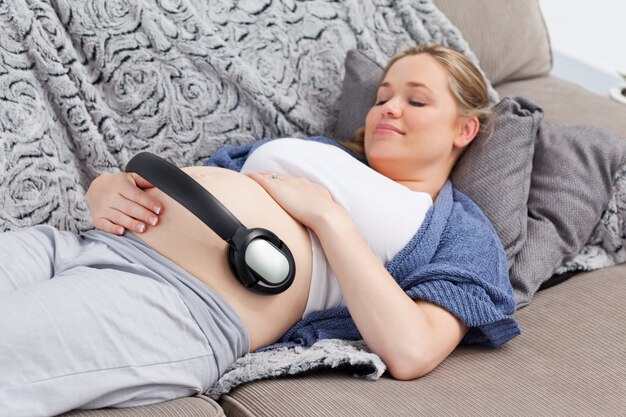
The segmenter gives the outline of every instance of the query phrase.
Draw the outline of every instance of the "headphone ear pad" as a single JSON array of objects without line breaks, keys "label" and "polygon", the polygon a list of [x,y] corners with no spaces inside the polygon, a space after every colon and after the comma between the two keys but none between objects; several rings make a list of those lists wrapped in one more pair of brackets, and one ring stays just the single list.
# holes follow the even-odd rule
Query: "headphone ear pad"
[{"label": "headphone ear pad", "polygon": [[230,268],[234,275],[246,288],[250,288],[254,286],[258,281],[258,280],[254,275],[248,268],[243,258],[243,254],[231,246],[228,249],[228,261]]}]

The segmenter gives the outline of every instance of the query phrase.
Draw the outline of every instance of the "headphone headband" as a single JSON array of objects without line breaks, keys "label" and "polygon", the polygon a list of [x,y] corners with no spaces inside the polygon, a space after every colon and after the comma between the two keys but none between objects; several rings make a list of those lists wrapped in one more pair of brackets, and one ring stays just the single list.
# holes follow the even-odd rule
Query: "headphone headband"
[{"label": "headphone headband", "polygon": [[218,200],[214,196],[191,177],[175,165],[156,155],[146,152],[141,152],[133,157],[126,166],[125,171],[135,172],[180,203],[206,224],[221,238],[225,241],[229,241],[235,234],[238,229],[245,226]]}]

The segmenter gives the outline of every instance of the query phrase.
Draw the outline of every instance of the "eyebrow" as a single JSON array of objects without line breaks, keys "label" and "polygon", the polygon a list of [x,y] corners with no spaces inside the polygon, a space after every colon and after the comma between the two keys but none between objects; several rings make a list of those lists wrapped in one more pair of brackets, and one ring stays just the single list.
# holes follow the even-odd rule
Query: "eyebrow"
[{"label": "eyebrow", "polygon": [[[432,90],[426,85],[422,83],[413,81],[410,81],[406,83],[407,86],[412,87],[421,87],[426,89],[432,92]],[[390,87],[391,85],[388,81],[381,83],[379,87]]]}]

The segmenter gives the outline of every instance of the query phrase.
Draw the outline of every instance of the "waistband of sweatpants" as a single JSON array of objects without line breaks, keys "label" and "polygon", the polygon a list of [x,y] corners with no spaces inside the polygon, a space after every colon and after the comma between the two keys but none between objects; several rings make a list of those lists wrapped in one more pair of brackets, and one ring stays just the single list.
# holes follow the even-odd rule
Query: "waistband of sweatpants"
[{"label": "waistband of sweatpants", "polygon": [[130,262],[129,268],[133,268],[143,275],[167,284],[177,289],[183,301],[187,306],[194,319],[205,334],[217,361],[220,375],[224,373],[227,367],[238,358],[249,352],[249,337],[247,329],[239,316],[230,305],[208,286],[173,262],[162,255],[133,234],[128,232],[123,236],[119,236],[98,230],[92,230],[82,234],[83,238],[105,244],[109,249]]}]

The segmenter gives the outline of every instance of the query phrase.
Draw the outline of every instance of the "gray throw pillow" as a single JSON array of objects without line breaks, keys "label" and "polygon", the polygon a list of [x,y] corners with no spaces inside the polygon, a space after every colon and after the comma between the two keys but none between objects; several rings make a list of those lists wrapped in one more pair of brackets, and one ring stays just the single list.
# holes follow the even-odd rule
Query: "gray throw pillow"
[{"label": "gray throw pillow", "polygon": [[453,186],[470,197],[481,209],[493,225],[502,241],[510,269],[526,238],[527,208],[535,138],[543,115],[542,109],[532,102],[522,97],[506,97],[493,107],[493,132],[481,131],[459,159],[451,175]]},{"label": "gray throw pillow", "polygon": [[612,188],[617,172],[626,162],[626,140],[608,131],[590,126],[560,126],[542,121],[536,139],[528,203],[527,235],[523,246],[517,255],[510,271],[510,277],[515,291],[517,306],[522,307],[528,304],[542,283],[549,279],[558,267],[570,258],[580,253],[588,241],[606,209],[612,194]]},{"label": "gray throw pillow", "polygon": [[334,131],[334,138],[338,140],[346,140],[351,138],[357,129],[364,126],[365,116],[375,102],[376,94],[384,69],[371,59],[358,50],[348,50],[344,63],[345,69],[345,73],[341,92],[338,101],[338,116]]}]

